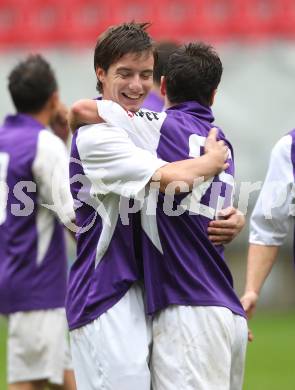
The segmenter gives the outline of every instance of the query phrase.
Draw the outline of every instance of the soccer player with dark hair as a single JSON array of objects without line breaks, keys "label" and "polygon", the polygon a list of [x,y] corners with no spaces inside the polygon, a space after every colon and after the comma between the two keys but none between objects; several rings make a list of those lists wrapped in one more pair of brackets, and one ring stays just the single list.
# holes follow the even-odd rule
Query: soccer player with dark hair
[{"label": "soccer player with dark hair", "polygon": [[63,227],[57,218],[57,214],[65,221],[66,216],[73,218],[73,204],[69,188],[69,178],[67,173],[68,157],[64,143],[55,135],[46,128],[50,125],[60,130],[65,123],[64,108],[59,99],[58,88],[54,73],[47,61],[39,55],[31,55],[12,70],[8,78],[8,88],[17,113],[13,115],[8,115],[0,129],[0,162],[1,184],[0,223],[1,248],[0,271],[0,313],[8,316],[8,381],[10,390],[31,390],[48,388],[75,390],[75,385],[67,338],[67,328],[64,308],[67,276],[67,261]]},{"label": "soccer player with dark hair", "polygon": [[159,41],[154,45],[155,49],[157,55],[153,71],[153,87],[143,103],[143,108],[153,111],[157,112],[161,112],[164,108],[164,97],[161,93],[160,87],[161,81],[161,77],[165,75],[167,64],[170,56],[179,46],[176,42],[172,41]]},{"label": "soccer player with dark hair", "polygon": [[[96,384],[107,385],[109,389],[150,389],[150,383],[148,366],[150,331],[148,320],[144,314],[143,292],[140,281],[143,277],[143,270],[139,216],[136,202],[149,182],[154,179],[157,190],[164,191],[176,180],[185,185],[185,190],[191,189],[197,176],[210,177],[228,166],[216,167],[209,152],[198,158],[168,163],[155,155],[160,136],[159,130],[165,118],[159,114],[147,111],[138,111],[147,93],[151,88],[154,56],[151,43],[142,51],[133,52],[131,48],[139,46],[133,40],[142,39],[142,25],[131,23],[113,28],[103,35],[96,47],[95,58],[103,47],[108,66],[104,68],[96,63],[95,69],[104,100],[99,101],[99,110],[116,110],[110,114],[117,125],[103,123],[79,128],[74,135],[72,146],[72,156],[75,160],[70,167],[72,177],[85,177],[85,184],[73,183],[71,187],[75,202],[79,207],[76,211],[77,223],[85,231],[78,235],[78,249],[77,258],[71,270],[67,302],[67,312],[71,333],[73,358],[78,386],[84,389],[95,389]],[[73,107],[72,124],[79,123],[81,118],[87,123],[92,121],[94,104],[94,117],[98,121],[95,101],[80,101]],[[142,228],[156,246],[160,244],[155,223],[155,213]],[[128,131],[133,117],[143,118],[143,127]],[[225,234],[229,241],[240,228],[236,223],[231,225],[230,234]],[[110,35],[116,38],[117,45],[110,44]],[[104,99],[111,99],[122,106],[126,111],[116,104]],[[124,122],[117,122],[117,113]],[[203,146],[208,149],[205,136]],[[108,39],[108,45],[104,45],[104,39]],[[111,48],[106,56],[106,47]],[[130,204],[129,198],[136,198]],[[125,51],[124,42],[129,49]],[[122,33],[124,40],[119,39]]]}]

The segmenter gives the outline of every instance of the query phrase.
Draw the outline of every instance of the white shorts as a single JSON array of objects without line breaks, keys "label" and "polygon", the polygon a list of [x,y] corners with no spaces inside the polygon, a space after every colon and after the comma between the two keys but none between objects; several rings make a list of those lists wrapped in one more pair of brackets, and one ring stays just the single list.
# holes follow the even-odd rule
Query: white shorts
[{"label": "white shorts", "polygon": [[151,361],[151,371],[153,390],[238,390],[242,389],[245,356],[247,341],[247,321],[242,317],[234,314],[226,308],[212,306],[208,307],[176,306],[170,306],[157,314],[153,321],[153,347]]},{"label": "white shorts", "polygon": [[64,309],[58,308],[59,309],[40,310],[25,312],[19,312],[9,315],[8,320],[8,383],[25,382],[37,380],[47,380],[53,384],[62,385],[64,380],[64,370],[72,369],[67,330],[68,328]]},{"label": "white shorts", "polygon": [[148,365],[149,361],[149,350],[151,338],[151,327],[145,315],[144,310],[143,294],[141,286],[135,283],[119,302],[106,312],[94,321],[82,327],[70,332],[70,336],[72,353],[76,382],[78,390],[96,390],[100,389],[109,390],[150,390],[150,374]]}]

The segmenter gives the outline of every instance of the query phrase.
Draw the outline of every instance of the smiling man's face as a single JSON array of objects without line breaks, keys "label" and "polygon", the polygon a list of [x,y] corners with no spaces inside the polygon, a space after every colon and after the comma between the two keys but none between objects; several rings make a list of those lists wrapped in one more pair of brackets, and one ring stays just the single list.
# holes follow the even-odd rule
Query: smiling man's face
[{"label": "smiling man's face", "polygon": [[129,53],[124,55],[116,62],[112,64],[106,72],[101,68],[96,68],[96,73],[102,84],[103,88],[103,98],[117,102],[120,105],[127,110],[135,112],[139,110],[146,96],[152,87],[153,83],[153,75],[154,57],[152,51],[145,51],[141,53]]}]

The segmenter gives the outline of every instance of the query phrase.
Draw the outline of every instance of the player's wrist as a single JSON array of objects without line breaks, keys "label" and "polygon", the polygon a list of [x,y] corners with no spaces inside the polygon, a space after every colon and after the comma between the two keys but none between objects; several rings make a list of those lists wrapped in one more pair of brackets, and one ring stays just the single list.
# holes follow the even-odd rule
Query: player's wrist
[{"label": "player's wrist", "polygon": [[251,296],[251,297],[256,299],[256,301],[259,297],[260,291],[257,290],[259,289],[250,288],[246,288],[245,293],[244,291],[244,296]]},{"label": "player's wrist", "polygon": [[207,175],[210,176],[214,176],[218,174],[223,171],[224,165],[224,160],[225,159],[221,158],[220,154],[212,150],[213,151],[208,151],[204,156],[204,162],[206,165],[208,170]]}]

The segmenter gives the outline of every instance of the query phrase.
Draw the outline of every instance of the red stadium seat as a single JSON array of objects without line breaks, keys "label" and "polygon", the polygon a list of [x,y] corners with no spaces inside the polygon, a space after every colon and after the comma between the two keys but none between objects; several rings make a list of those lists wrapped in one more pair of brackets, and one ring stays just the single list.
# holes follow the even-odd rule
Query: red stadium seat
[{"label": "red stadium seat", "polygon": [[295,2],[291,0],[280,0],[279,3],[279,16],[276,21],[276,28],[275,32],[277,36],[281,38],[294,39],[295,37]]},{"label": "red stadium seat", "polygon": [[216,40],[237,39],[282,38],[295,38],[295,0],[148,0],[110,0],[106,1],[86,0],[0,0],[0,47],[14,47],[27,44],[32,45],[54,45],[58,44],[85,45],[94,44],[98,35],[111,25],[131,20],[152,22],[151,33],[155,39],[172,39],[183,41],[195,39]]},{"label": "red stadium seat", "polygon": [[86,43],[94,44],[98,35],[111,25],[114,24],[114,13],[112,0],[105,2],[99,2],[96,0],[75,0],[70,4],[68,11],[68,28],[66,32],[66,39],[74,44],[81,44]]},{"label": "red stadium seat", "polygon": [[25,23],[24,35],[27,41],[34,45],[45,45],[58,44],[64,41],[64,33],[67,27],[67,6],[70,3],[66,0],[61,1],[59,0],[31,0],[27,4],[24,10],[26,16]]},{"label": "red stadium seat", "polygon": [[25,41],[23,34],[25,16],[22,11],[23,11],[25,4],[25,0],[0,0],[0,47],[15,46],[22,45]]}]

